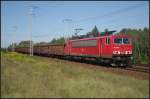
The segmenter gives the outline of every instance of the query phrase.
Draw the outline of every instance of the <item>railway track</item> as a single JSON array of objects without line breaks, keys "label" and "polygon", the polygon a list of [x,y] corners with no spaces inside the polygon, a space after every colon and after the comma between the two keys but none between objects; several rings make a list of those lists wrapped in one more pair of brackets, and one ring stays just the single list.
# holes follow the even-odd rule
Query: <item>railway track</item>
[{"label": "railway track", "polygon": [[72,60],[70,61],[79,62],[83,64],[85,64],[83,63],[87,64],[91,65],[90,64],[92,65],[96,65],[100,67],[101,65],[101,67],[105,67],[114,69],[118,68],[119,69],[125,69],[125,70],[138,72],[149,73],[149,68],[148,64],[137,64],[133,65],[130,67],[117,67],[119,66],[113,67],[108,64],[101,63],[97,63],[97,61],[91,60]]},{"label": "railway track", "polygon": [[133,66],[129,68],[124,68],[127,70],[139,72],[149,73],[149,66],[144,66],[140,64],[141,65],[136,64],[138,65],[133,65]]}]

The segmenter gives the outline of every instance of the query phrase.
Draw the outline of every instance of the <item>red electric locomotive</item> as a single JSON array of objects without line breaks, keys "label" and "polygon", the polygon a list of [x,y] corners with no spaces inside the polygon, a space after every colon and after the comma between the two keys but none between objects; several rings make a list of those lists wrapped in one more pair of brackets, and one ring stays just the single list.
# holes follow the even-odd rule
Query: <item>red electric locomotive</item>
[{"label": "red electric locomotive", "polygon": [[[34,46],[34,48],[33,53],[38,55],[57,56],[75,58],[93,58],[102,63],[109,63],[113,66],[119,65],[120,66],[125,66],[129,65],[132,55],[132,48],[131,39],[129,36],[125,35],[107,35],[109,34],[97,37],[90,37],[74,39],[71,39],[66,42],[66,44],[52,44],[41,46],[43,45],[38,46]],[[18,52],[29,53],[29,47],[21,47],[14,49]],[[113,31],[109,32],[112,33],[112,32]],[[108,31],[107,33],[109,33]],[[105,32],[104,34],[106,34]]]},{"label": "red electric locomotive", "polygon": [[65,55],[80,57],[83,57],[94,58],[101,62],[110,63],[111,63],[112,66],[116,65],[123,66],[129,65],[132,54],[132,49],[131,38],[129,36],[125,35],[110,35],[108,36],[104,36],[88,38],[85,38],[73,40],[68,40],[65,47]]}]

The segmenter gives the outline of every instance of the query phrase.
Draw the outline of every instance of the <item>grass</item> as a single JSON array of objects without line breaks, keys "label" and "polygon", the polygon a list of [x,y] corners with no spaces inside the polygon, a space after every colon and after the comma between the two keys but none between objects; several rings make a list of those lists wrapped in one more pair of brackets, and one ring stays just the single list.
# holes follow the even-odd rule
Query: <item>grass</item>
[{"label": "grass", "polygon": [[39,97],[43,98],[56,97],[64,98],[75,97],[82,97],[97,98],[95,97],[108,98],[110,97],[115,98],[148,98],[149,96],[149,81],[147,80],[141,80],[130,77],[117,75],[115,74],[103,72],[99,70],[92,70],[89,68],[85,68],[78,66],[74,64],[70,65],[66,64],[63,60],[48,58],[34,56],[32,57],[29,56],[24,54],[20,54],[12,52],[1,52],[1,94],[3,98],[5,97],[10,98],[8,97],[22,98],[20,97],[26,98],[30,98]]}]

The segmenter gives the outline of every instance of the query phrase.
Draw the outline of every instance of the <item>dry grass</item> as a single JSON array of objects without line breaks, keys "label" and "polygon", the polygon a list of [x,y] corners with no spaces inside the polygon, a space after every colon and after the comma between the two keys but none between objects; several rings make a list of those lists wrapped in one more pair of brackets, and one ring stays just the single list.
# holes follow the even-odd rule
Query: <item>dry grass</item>
[{"label": "dry grass", "polygon": [[131,97],[136,98],[148,98],[149,96],[149,81],[147,80],[141,80],[124,76],[117,75],[109,73],[103,72],[98,71],[100,70],[92,70],[88,68],[85,68],[73,65],[67,65],[61,60],[49,58],[37,57],[38,56],[31,57],[27,55],[15,53],[9,53],[11,52],[5,53],[1,52],[1,84],[2,88],[1,89],[1,93],[2,97],[22,97],[26,98],[39,97],[61,97],[65,98],[70,97],[100,97],[104,98],[104,97],[108,98],[110,97],[115,98],[119,97],[120,98],[127,98]]}]

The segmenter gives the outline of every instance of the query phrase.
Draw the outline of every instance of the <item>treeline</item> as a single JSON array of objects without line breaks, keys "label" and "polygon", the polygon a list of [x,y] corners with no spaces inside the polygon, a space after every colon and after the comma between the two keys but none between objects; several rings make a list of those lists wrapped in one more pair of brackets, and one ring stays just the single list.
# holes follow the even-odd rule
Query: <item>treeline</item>
[{"label": "treeline", "polygon": [[[61,37],[56,39],[54,38],[49,42],[40,42],[34,43],[32,40],[31,43],[32,44],[35,46],[40,45],[55,44],[64,44],[65,42],[65,41],[64,37]],[[30,45],[30,40],[26,40],[28,41],[22,41],[17,44],[17,43],[10,44],[8,47],[9,48],[22,47],[29,47]]]},{"label": "treeline", "polygon": [[133,51],[133,55],[134,59],[133,62],[136,63],[148,63],[149,59],[148,61],[149,58],[148,58],[150,54],[148,53],[150,53],[149,42],[149,28],[145,27],[144,29],[133,29],[125,28],[120,31],[120,33],[129,35],[129,37],[130,35],[132,39]]},{"label": "treeline", "polygon": [[56,38],[58,39],[54,38],[49,42],[38,42],[33,45],[42,45],[55,44],[64,44],[65,42],[65,41],[64,37],[59,37],[61,38]]},{"label": "treeline", "polygon": [[[146,27],[142,29],[135,29],[125,28],[118,32],[117,34],[125,34],[131,36],[132,40],[133,48],[133,58],[134,56],[133,62],[136,63],[148,63],[148,59],[150,51],[149,50],[149,28]],[[103,33],[109,33],[107,28],[106,30],[105,28],[105,32],[100,32],[99,31],[96,26],[91,30],[92,31],[85,34],[86,35],[81,35],[81,37],[95,37],[100,36],[105,34]],[[54,44],[64,44],[65,42],[65,41],[64,37],[59,37],[61,38],[54,38],[49,42],[39,42],[35,43],[31,42],[35,45],[39,45]],[[20,47],[24,47],[28,46],[29,48],[30,44],[30,41],[29,40],[27,41],[21,41],[19,44],[15,43],[10,45],[9,48]],[[76,34],[75,35],[71,35],[73,36],[69,39],[73,39],[80,36]]]}]

